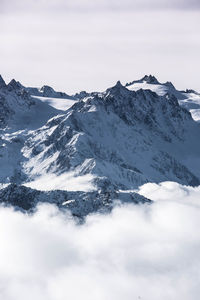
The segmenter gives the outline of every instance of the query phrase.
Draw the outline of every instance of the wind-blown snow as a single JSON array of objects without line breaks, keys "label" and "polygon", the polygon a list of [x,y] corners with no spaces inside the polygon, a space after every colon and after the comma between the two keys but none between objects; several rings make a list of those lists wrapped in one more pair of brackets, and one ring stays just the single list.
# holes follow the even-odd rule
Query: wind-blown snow
[{"label": "wind-blown snow", "polygon": [[38,99],[43,102],[46,103],[52,107],[62,111],[64,111],[70,108],[76,101],[74,100],[62,98],[55,98],[47,97],[35,96],[31,96],[34,98]]},{"label": "wind-blown snow", "polygon": [[96,190],[96,188],[92,183],[95,177],[91,174],[84,175],[80,176],[76,176],[75,172],[69,172],[61,175],[52,174],[48,174],[40,177],[33,181],[24,184],[24,186],[29,187],[33,189],[44,191],[58,190],[73,191],[83,191],[87,192]]},{"label": "wind-blown snow", "polygon": [[147,83],[144,81],[145,82],[135,83],[134,84],[127,87],[129,89],[133,91],[136,91],[140,89],[148,90],[148,89],[152,91],[157,93],[158,95],[162,96],[166,94],[168,90],[168,88],[166,86],[158,84],[151,84]]}]

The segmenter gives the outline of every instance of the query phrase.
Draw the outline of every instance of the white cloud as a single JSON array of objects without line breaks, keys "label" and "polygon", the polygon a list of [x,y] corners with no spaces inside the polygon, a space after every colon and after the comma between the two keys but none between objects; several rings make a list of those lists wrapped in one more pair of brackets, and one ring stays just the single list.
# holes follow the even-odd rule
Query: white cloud
[{"label": "white cloud", "polygon": [[162,200],[167,200],[171,199],[182,202],[185,200],[190,202],[190,204],[197,201],[197,204],[200,203],[200,186],[195,188],[188,186],[182,186],[175,182],[163,182],[159,184],[152,183],[148,183],[142,186],[137,190],[135,191],[142,195],[148,197],[155,201]]},{"label": "white cloud", "polygon": [[142,299],[155,300],[198,300],[200,291],[199,279],[200,273],[200,237],[198,229],[200,225],[200,193],[199,188],[183,187],[179,185],[170,183],[164,183],[160,185],[153,184],[140,188],[148,195],[158,194],[164,199],[156,201],[154,205],[142,206],[127,206],[115,208],[111,215],[97,215],[89,216],[84,225],[76,225],[74,220],[68,215],[59,212],[54,206],[42,205],[34,215],[30,216],[14,211],[9,208],[0,207],[0,298],[6,300],[25,299],[36,300],[63,300],[67,299],[80,300],[105,300],[109,299],[122,300]]}]

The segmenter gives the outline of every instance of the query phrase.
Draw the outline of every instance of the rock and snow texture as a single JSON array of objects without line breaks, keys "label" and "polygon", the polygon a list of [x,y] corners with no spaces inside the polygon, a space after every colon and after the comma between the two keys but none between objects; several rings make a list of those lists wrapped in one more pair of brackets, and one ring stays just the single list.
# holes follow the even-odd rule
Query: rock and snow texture
[{"label": "rock and snow texture", "polygon": [[109,192],[100,191],[86,192],[70,192],[58,190],[51,191],[45,192],[31,189],[23,186],[19,186],[15,184],[11,184],[0,191],[0,199],[3,199],[4,203],[15,206],[16,208],[25,210],[29,210],[33,211],[38,203],[44,203],[55,204],[62,209],[69,209],[74,216],[80,217],[84,217],[91,213],[97,211],[101,211],[105,213],[110,211],[114,205],[120,204],[120,202],[125,203],[135,203],[133,204],[151,203],[151,201],[143,196],[138,194],[134,192],[121,192],[117,191]]},{"label": "rock and snow texture", "polygon": [[161,83],[153,76],[151,75],[147,76],[146,74],[142,79],[131,82],[126,84],[126,87],[131,90],[134,91],[141,89],[147,90],[148,89],[156,93],[161,96],[163,96],[167,94],[173,95],[179,100],[179,104],[189,110],[192,116],[195,121],[200,121],[200,94],[194,91],[195,90],[178,91],[171,82]]},{"label": "rock and snow texture", "polygon": [[134,189],[147,182],[175,181],[182,184],[196,186],[200,184],[200,127],[198,115],[198,110],[200,106],[200,96],[194,91],[179,92],[170,82],[162,84],[154,77],[150,75],[124,86],[119,81],[115,86],[100,93],[90,93],[82,92],[73,96],[54,91],[51,87],[45,86],[41,89],[33,88],[27,88],[14,80],[7,85],[0,76],[0,185],[13,184],[1,190],[1,200],[17,204],[11,196],[13,189],[17,191],[17,195],[30,194],[27,198],[27,207],[23,196],[21,208],[30,208],[28,201],[34,206],[37,201],[54,202],[65,207],[69,207],[75,215],[83,216],[94,210],[110,207],[106,201],[112,201],[117,198],[122,201],[144,202],[144,199],[138,198],[127,192],[127,197],[116,191],[120,189],[124,191]]},{"label": "rock and snow texture", "polygon": [[0,90],[0,130],[6,129],[6,132],[15,132],[18,130],[26,130],[35,129],[40,127],[46,123],[48,119],[58,114],[60,111],[44,103],[38,99],[34,99],[19,82],[12,80],[9,84],[1,87]]}]

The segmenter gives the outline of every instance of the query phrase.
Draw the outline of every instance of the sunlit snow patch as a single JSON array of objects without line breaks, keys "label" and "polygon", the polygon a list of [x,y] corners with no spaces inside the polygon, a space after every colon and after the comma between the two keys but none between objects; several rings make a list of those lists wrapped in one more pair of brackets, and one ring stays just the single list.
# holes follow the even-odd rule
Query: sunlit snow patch
[{"label": "sunlit snow patch", "polygon": [[168,87],[164,85],[158,84],[150,84],[145,82],[141,82],[139,83],[135,83],[129,86],[126,86],[126,88],[132,91],[138,91],[140,89],[148,90],[148,89],[156,93],[160,96],[164,96],[168,91]]},{"label": "sunlit snow patch", "polygon": [[75,103],[77,102],[75,100],[59,98],[42,97],[40,96],[31,96],[34,98],[38,99],[43,102],[51,106],[52,107],[57,109],[60,110],[64,111],[68,109]]},{"label": "sunlit snow patch", "polygon": [[24,186],[43,191],[59,190],[70,191],[79,191],[88,192],[96,190],[96,188],[92,183],[95,177],[93,175],[89,174],[81,176],[75,176],[74,172],[70,172],[60,175],[50,174],[44,175],[40,177],[33,181],[24,184]]}]

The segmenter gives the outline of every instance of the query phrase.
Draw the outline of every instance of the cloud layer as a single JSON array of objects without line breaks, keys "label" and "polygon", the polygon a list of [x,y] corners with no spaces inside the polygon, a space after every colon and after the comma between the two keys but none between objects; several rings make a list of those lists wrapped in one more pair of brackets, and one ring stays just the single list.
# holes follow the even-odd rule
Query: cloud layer
[{"label": "cloud layer", "polygon": [[158,200],[151,206],[130,206],[116,207],[111,215],[93,215],[88,217],[84,225],[77,225],[71,217],[58,211],[54,206],[41,205],[35,215],[30,216],[14,211],[10,208],[0,207],[0,298],[6,300],[22,299],[39,300],[62,300],[66,299],[81,300],[105,300],[109,299],[122,300],[144,299],[153,300],[195,300],[199,299],[200,287],[199,283],[200,267],[200,236],[198,230],[200,223],[200,190],[171,183],[166,183],[159,185],[150,184],[142,187],[139,192],[153,196],[156,190],[162,200]]}]

